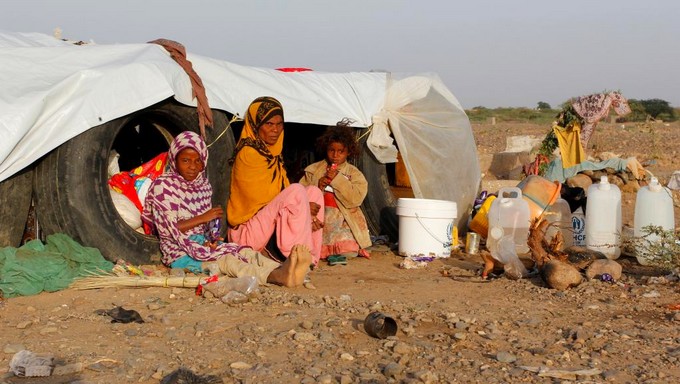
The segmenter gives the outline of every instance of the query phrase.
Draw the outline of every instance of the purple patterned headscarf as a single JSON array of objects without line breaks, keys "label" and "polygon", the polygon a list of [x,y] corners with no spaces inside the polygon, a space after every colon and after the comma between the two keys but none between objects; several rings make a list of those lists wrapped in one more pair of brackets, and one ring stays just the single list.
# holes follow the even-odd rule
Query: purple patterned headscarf
[{"label": "purple patterned headscarf", "polygon": [[[185,232],[181,232],[176,224],[180,221],[186,220],[202,214],[211,209],[212,188],[207,178],[206,173],[208,154],[207,146],[201,137],[195,132],[186,131],[179,134],[171,143],[168,153],[169,169],[152,183],[145,201],[145,205],[142,218],[146,223],[154,227],[159,236],[163,264],[168,265],[180,257],[187,255],[198,261],[211,261],[226,253],[235,253],[239,250],[236,244],[223,243],[214,250],[188,239],[192,234],[203,234],[206,228],[204,224],[195,227]],[[176,157],[181,151],[190,148],[198,152],[204,165],[204,170],[192,182],[185,179],[177,172]]]}]

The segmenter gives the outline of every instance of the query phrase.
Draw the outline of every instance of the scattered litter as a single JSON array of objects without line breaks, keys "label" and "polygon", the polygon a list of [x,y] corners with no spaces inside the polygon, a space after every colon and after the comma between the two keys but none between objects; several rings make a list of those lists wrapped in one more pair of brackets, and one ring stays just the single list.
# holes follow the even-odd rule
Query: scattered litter
[{"label": "scattered litter", "polygon": [[107,315],[112,317],[111,323],[128,323],[132,322],[139,323],[145,323],[141,316],[137,311],[133,310],[127,310],[120,306],[114,308],[109,310],[101,309],[95,311],[96,314],[104,316]]},{"label": "scattered litter", "polygon": [[37,354],[27,350],[21,350],[14,355],[9,365],[11,370],[16,376],[25,377],[43,377],[50,376],[54,367],[54,355],[47,353],[41,354]]},{"label": "scattered litter", "polygon": [[346,256],[340,255],[329,255],[327,259],[328,263],[330,266],[339,265],[347,265],[347,260]]},{"label": "scattered litter", "polygon": [[213,375],[205,375],[207,376],[198,375],[190,370],[186,368],[181,367],[167,375],[161,380],[161,384],[189,384],[187,383],[196,384],[220,384],[223,382],[221,378]]},{"label": "scattered litter", "polygon": [[399,267],[402,269],[415,269],[427,267],[428,263],[434,260],[436,258],[432,256],[408,256],[400,263]]},{"label": "scattered litter", "polygon": [[387,235],[380,235],[378,236],[370,236],[370,239],[372,243],[372,245],[388,245],[389,243],[389,239]]},{"label": "scattered litter", "polygon": [[607,273],[603,273],[600,277],[600,279],[601,281],[610,283],[614,284],[615,282],[615,281],[611,274]]},{"label": "scattered litter", "polygon": [[602,370],[596,368],[579,370],[563,370],[551,369],[547,367],[543,366],[539,367],[527,366],[519,366],[519,368],[532,372],[537,373],[541,377],[548,377],[561,379],[566,380],[576,380],[578,376],[594,376],[602,374]]}]

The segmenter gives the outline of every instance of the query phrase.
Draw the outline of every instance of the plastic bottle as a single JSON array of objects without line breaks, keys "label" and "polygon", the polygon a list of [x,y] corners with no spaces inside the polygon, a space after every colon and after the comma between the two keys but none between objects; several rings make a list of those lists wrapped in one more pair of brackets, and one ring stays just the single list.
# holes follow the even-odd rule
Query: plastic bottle
[{"label": "plastic bottle", "polygon": [[580,207],[572,213],[571,217],[571,221],[573,232],[573,238],[572,236],[574,246],[579,246],[586,247],[585,216],[582,207]]},{"label": "plastic bottle", "polygon": [[[527,253],[529,249],[527,245],[527,241],[529,232],[530,216],[529,205],[522,197],[522,193],[520,189],[516,187],[509,188],[501,188],[498,193],[498,197],[493,201],[489,210],[488,217],[489,227],[487,239],[487,247],[494,258],[498,260],[498,242],[505,236],[510,236],[513,240],[517,254]],[[507,196],[515,193],[515,197],[509,197]]]},{"label": "plastic bottle", "polygon": [[592,250],[601,251],[608,259],[616,259],[620,256],[621,250],[620,246],[621,242],[622,221],[621,204],[621,193],[619,188],[615,185],[609,183],[607,176],[602,176],[600,183],[591,185],[588,189],[587,195],[588,199],[586,214],[586,247]]},{"label": "plastic bottle", "polygon": [[657,177],[652,177],[649,185],[643,187],[637,192],[634,219],[634,236],[641,241],[636,250],[636,257],[639,263],[643,265],[649,265],[650,261],[649,246],[658,241],[660,237],[655,234],[651,234],[643,228],[651,225],[660,227],[665,231],[674,230],[675,226],[673,199],[669,189],[659,184]]},{"label": "plastic bottle", "polygon": [[503,265],[504,271],[506,276],[511,279],[514,280],[520,279],[527,276],[528,272],[516,253],[515,244],[513,238],[508,235],[501,238],[498,243],[498,259]]},{"label": "plastic bottle", "polygon": [[553,204],[548,207],[544,213],[544,219],[551,224],[546,231],[545,238],[549,243],[557,233],[561,233],[563,240],[562,247],[558,250],[562,250],[573,245],[574,241],[573,236],[571,213],[568,202],[562,198],[558,198]]},{"label": "plastic bottle", "polygon": [[213,296],[222,298],[230,292],[235,291],[247,296],[258,290],[258,282],[256,277],[252,276],[244,276],[236,278],[225,276],[220,276],[216,282],[210,283],[204,286],[206,290],[213,294]]}]

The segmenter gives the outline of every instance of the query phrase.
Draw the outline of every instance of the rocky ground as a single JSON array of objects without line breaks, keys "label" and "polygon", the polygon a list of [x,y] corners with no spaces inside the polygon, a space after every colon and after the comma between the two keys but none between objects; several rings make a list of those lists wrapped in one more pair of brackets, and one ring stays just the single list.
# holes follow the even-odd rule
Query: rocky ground
[{"label": "rocky ground", "polygon": [[[371,259],[353,259],[345,266],[322,265],[311,275],[316,289],[265,287],[246,304],[228,305],[216,299],[199,297],[190,288],[110,288],[84,291],[70,290],[0,301],[0,383],[156,383],[181,366],[212,379],[185,382],[302,383],[567,382],[625,382],[663,383],[680,381],[680,309],[679,284],[657,268],[640,266],[634,258],[622,256],[623,276],[613,284],[592,279],[564,292],[547,288],[538,276],[514,281],[503,277],[481,280],[481,258],[456,251],[447,259],[438,259],[419,269],[399,269],[402,258],[385,249],[374,252]],[[600,126],[593,139],[600,151],[612,151],[624,157],[635,156],[665,183],[673,170],[680,169],[677,153],[680,125],[652,126]],[[488,165],[492,154],[504,150],[505,136],[529,134],[544,136],[547,127],[518,124],[474,125],[482,166]],[[54,355],[57,369],[47,378],[18,378],[8,371],[14,353],[23,350]],[[381,311],[397,320],[397,335],[383,340],[366,335],[362,322],[371,311]],[[94,312],[99,309],[112,309],[115,305],[138,311],[145,323],[110,323],[111,318]],[[631,226],[635,193],[624,193],[624,224]],[[485,186],[498,182],[486,172]],[[676,225],[679,217],[676,203]]]}]

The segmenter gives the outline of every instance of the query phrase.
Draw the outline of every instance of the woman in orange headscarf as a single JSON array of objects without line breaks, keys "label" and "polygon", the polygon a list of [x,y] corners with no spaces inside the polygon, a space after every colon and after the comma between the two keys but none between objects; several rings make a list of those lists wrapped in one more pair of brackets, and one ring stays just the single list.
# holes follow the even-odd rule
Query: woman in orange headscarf
[{"label": "woman in orange headscarf", "polygon": [[311,252],[314,266],[318,263],[321,250],[323,219],[323,194],[316,186],[307,187],[297,184],[290,184],[284,167],[282,154],[284,114],[280,102],[272,97],[259,97],[251,103],[246,114],[244,125],[233,159],[230,196],[227,206],[227,217],[229,225],[228,236],[230,241],[250,246],[256,250],[277,254],[275,249],[265,249],[272,235],[276,235],[276,247],[284,257],[288,257],[294,245],[305,244]]}]

